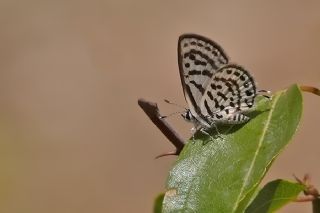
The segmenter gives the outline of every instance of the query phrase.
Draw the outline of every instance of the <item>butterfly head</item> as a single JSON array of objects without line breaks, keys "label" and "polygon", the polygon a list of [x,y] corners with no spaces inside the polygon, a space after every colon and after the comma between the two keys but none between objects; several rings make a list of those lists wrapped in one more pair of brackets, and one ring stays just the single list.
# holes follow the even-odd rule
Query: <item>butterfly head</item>
[{"label": "butterfly head", "polygon": [[195,118],[194,117],[189,109],[188,109],[181,114],[181,115],[186,121],[190,122],[194,121]]}]

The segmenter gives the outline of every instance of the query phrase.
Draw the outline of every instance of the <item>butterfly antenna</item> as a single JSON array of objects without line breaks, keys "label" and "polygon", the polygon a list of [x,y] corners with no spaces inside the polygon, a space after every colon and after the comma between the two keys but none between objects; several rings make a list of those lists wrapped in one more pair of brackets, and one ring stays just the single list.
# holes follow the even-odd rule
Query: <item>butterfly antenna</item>
[{"label": "butterfly antenna", "polygon": [[260,94],[263,96],[268,99],[272,99],[271,98],[270,94],[271,96],[271,91],[267,90],[259,90],[258,93],[267,93],[265,94]]},{"label": "butterfly antenna", "polygon": [[267,90],[261,90],[257,91],[260,93],[264,93],[271,94],[271,91]]},{"label": "butterfly antenna", "polygon": [[175,112],[168,115],[158,117],[161,119],[164,119],[171,116],[178,114],[180,114],[184,111],[178,111],[180,112]]},{"label": "butterfly antenna", "polygon": [[166,99],[164,99],[165,102],[172,105],[176,106],[180,108],[182,108],[186,110],[188,109],[182,106],[172,102]]}]

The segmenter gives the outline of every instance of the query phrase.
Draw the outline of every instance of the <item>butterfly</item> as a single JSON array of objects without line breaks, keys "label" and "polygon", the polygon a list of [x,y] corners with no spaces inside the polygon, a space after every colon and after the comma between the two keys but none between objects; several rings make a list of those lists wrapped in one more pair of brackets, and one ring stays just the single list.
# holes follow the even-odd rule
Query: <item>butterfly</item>
[{"label": "butterfly", "polygon": [[196,130],[208,129],[217,124],[238,124],[245,123],[251,119],[244,113],[254,106],[254,102],[258,92],[257,91],[254,79],[249,72],[242,67],[238,65],[230,63],[228,58],[223,49],[215,42],[205,37],[194,34],[184,34],[179,37],[178,44],[178,61],[181,81],[185,98],[189,108],[181,115],[184,119],[193,123]]}]

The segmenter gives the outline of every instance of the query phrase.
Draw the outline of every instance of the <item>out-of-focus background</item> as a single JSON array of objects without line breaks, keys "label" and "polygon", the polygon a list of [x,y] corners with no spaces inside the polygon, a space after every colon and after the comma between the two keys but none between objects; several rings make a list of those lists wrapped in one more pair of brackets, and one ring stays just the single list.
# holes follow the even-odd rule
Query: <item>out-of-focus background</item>
[{"label": "out-of-focus background", "polygon": [[[158,103],[162,113],[169,114],[180,109],[163,103],[164,98],[185,105],[178,72],[176,47],[178,36],[183,33],[192,32],[207,36],[221,44],[233,62],[243,65],[255,76],[260,88],[276,91],[296,82],[320,87],[320,1],[232,1],[194,1],[186,0],[164,1],[126,1],[122,0],[92,1],[15,1],[3,0],[0,6],[0,199],[0,211],[8,213],[35,213],[140,212],[151,212],[154,197],[164,189],[166,176],[176,157],[170,157],[154,160],[155,156],[173,148],[137,105],[137,98],[142,97]],[[320,188],[319,153],[320,146],[318,133],[320,98],[305,93],[304,115],[299,129],[293,141],[276,161],[264,181],[282,178],[294,180],[292,174],[302,177],[307,172],[311,173],[314,184]],[[191,126],[178,116],[168,119],[185,138],[189,137]],[[294,203],[285,208],[280,212],[311,212],[310,203]]]}]

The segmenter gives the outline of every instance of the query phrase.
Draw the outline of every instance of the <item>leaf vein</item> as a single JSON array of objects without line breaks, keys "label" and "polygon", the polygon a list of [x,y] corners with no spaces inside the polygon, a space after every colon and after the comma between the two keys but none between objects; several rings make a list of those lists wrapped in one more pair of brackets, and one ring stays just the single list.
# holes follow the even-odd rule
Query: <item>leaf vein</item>
[{"label": "leaf vein", "polygon": [[241,200],[241,197],[247,183],[249,179],[251,173],[252,173],[255,162],[262,145],[266,133],[271,120],[272,115],[275,108],[274,106],[276,105],[281,94],[277,95],[279,96],[276,96],[275,100],[274,100],[272,105],[267,119],[260,138],[257,149],[253,157],[252,162],[246,175],[244,179],[243,183],[236,201],[232,210],[232,212],[235,212],[238,207]]}]

